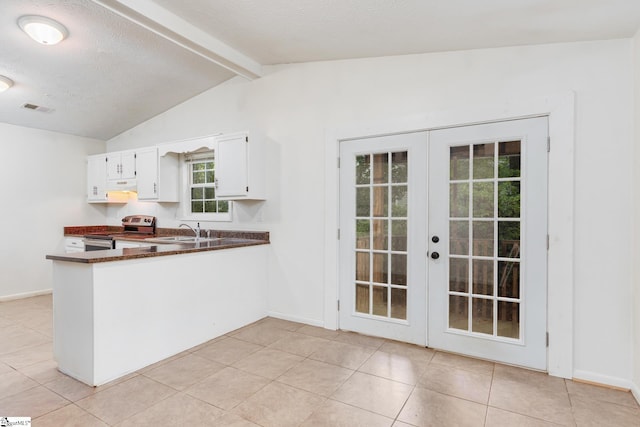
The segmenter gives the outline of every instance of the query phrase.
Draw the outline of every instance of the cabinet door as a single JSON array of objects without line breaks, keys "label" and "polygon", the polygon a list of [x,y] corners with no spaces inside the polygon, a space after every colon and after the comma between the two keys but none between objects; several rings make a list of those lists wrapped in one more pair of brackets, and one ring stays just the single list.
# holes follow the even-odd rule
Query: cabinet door
[{"label": "cabinet door", "polygon": [[120,179],[121,175],[120,173],[121,167],[121,157],[120,153],[110,153],[106,155],[107,162],[106,160],[106,169],[107,179],[111,180]]},{"label": "cabinet door", "polygon": [[246,134],[232,137],[218,139],[216,146],[215,155],[216,197],[242,196],[246,196],[248,189],[247,148],[248,142]]},{"label": "cabinet door", "polygon": [[87,197],[88,201],[106,201],[107,199],[106,189],[107,169],[106,155],[97,155],[87,157]]},{"label": "cabinet door", "polygon": [[148,149],[138,150],[136,154],[137,179],[138,199],[143,200],[150,200],[157,199],[159,190],[158,185],[158,152],[156,147]]},{"label": "cabinet door", "polygon": [[132,152],[115,152],[107,154],[107,179],[111,180],[124,179],[132,179],[136,177],[136,157],[135,152],[131,151]]},{"label": "cabinet door", "polygon": [[121,165],[120,171],[121,171],[120,179],[132,179],[136,177],[136,152],[122,152],[120,161]]}]

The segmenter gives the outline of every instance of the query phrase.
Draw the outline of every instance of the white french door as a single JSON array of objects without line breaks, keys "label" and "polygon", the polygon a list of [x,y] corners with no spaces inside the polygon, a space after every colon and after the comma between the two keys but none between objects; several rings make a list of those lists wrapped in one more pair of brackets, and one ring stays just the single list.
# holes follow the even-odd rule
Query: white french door
[{"label": "white french door", "polygon": [[547,141],[547,118],[534,118],[341,142],[339,278],[340,328],[527,367],[546,370],[546,349]]},{"label": "white french door", "polygon": [[341,142],[340,197],[340,318],[340,328],[363,333],[422,345],[426,345],[426,223],[423,219],[426,209],[426,176],[427,132],[419,132]]},{"label": "white french door", "polygon": [[428,345],[432,347],[542,370],[546,370],[547,246],[547,145],[548,125],[545,117],[439,130],[430,132],[429,205],[429,286]]}]

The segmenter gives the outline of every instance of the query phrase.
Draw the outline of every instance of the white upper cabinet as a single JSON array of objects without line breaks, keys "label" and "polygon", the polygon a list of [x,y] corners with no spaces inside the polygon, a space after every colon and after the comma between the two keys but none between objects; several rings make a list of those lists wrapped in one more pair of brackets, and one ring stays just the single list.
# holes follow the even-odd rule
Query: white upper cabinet
[{"label": "white upper cabinet", "polygon": [[107,153],[107,179],[111,180],[132,179],[136,178],[136,155],[134,151],[123,151],[121,152],[117,152]]},{"label": "white upper cabinet", "polygon": [[87,200],[90,202],[106,202],[108,198],[106,187],[107,174],[106,155],[103,154],[99,155],[87,156]]},{"label": "white upper cabinet", "polygon": [[184,189],[180,188],[181,165],[180,154],[199,152],[205,149],[214,151],[215,198],[219,200],[265,200],[266,192],[265,178],[266,174],[264,143],[260,138],[248,132],[240,132],[226,135],[214,135],[155,146],[91,156],[87,158],[88,166],[87,183],[89,203],[108,202],[126,203],[129,197],[127,192],[136,191],[138,200],[162,202],[179,202]]},{"label": "white upper cabinet", "polygon": [[87,201],[90,203],[126,203],[128,198],[125,194],[110,193],[107,182],[107,154],[87,156]]},{"label": "white upper cabinet", "polygon": [[215,192],[216,198],[226,200],[265,200],[265,168],[262,141],[246,132],[239,133],[217,136],[215,150]]},{"label": "white upper cabinet", "polygon": [[163,156],[159,156],[157,146],[136,150],[137,186],[138,200],[149,200],[163,202],[178,202],[180,193],[179,188],[179,163],[178,156],[169,153]]}]

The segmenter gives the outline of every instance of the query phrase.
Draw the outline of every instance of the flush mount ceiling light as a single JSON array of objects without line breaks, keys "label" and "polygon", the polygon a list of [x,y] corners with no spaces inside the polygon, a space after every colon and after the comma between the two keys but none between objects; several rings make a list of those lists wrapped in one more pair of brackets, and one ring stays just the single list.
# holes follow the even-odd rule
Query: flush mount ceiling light
[{"label": "flush mount ceiling light", "polygon": [[22,30],[34,40],[42,44],[49,45],[53,45],[58,43],[68,36],[68,30],[61,24],[54,20],[42,16],[30,15],[26,15],[18,18],[18,24]]},{"label": "flush mount ceiling light", "polygon": [[3,92],[10,88],[13,84],[13,81],[10,79],[4,76],[0,75],[0,92]]}]

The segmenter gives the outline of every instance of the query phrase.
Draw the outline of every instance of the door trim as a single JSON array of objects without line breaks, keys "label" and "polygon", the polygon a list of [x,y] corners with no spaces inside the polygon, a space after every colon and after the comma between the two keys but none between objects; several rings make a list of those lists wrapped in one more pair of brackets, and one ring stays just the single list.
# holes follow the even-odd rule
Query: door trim
[{"label": "door trim", "polygon": [[486,105],[479,108],[423,114],[418,117],[396,118],[387,122],[374,122],[342,128],[327,128],[325,132],[325,233],[324,286],[324,328],[336,329],[338,324],[337,304],[339,276],[339,255],[337,235],[339,220],[339,170],[336,165],[339,154],[339,142],[344,140],[485,123],[542,116],[549,116],[549,135],[552,142],[549,157],[548,225],[550,245],[548,252],[548,330],[549,334],[548,371],[550,375],[566,378],[573,378],[573,310],[574,260],[573,254],[574,240],[574,156],[575,134],[575,93],[569,92],[561,95],[519,100],[510,103]]}]

